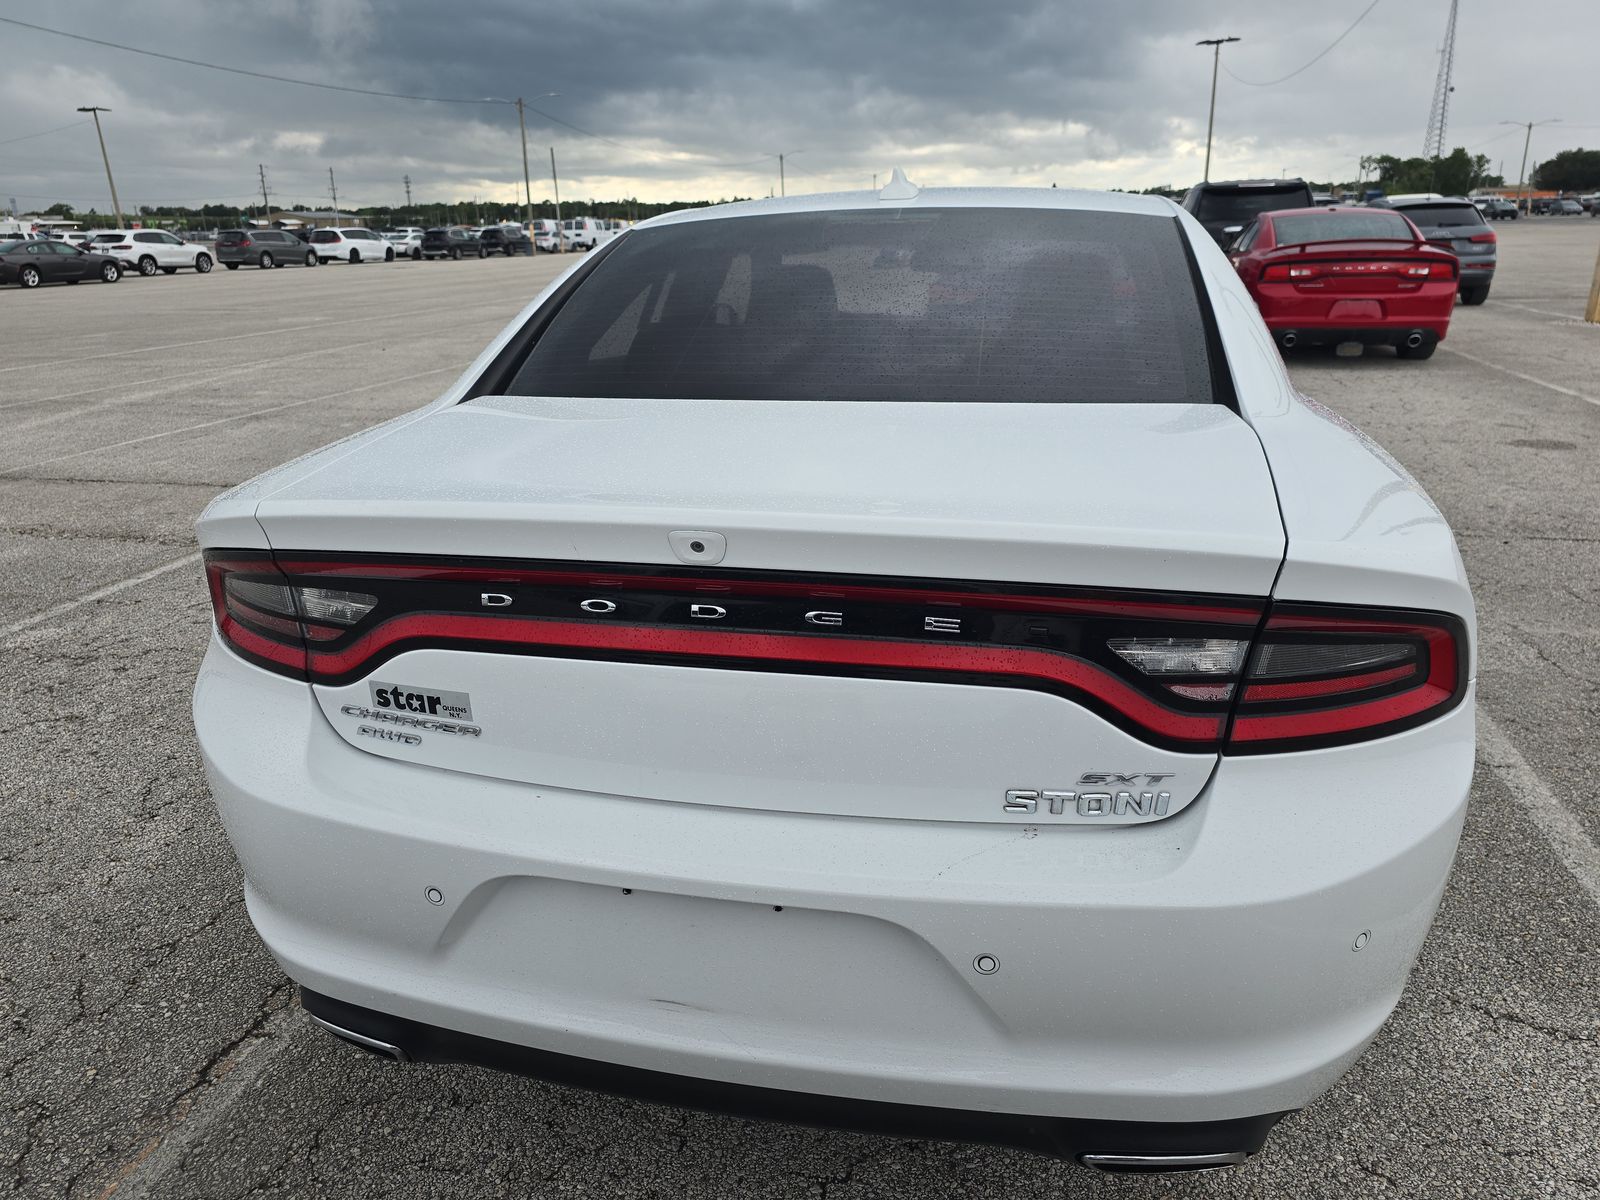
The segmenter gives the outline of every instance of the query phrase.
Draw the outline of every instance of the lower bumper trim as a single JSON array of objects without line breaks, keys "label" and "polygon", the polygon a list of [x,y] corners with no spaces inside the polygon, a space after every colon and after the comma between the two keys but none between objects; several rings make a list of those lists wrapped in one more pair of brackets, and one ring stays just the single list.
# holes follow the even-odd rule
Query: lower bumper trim
[{"label": "lower bumper trim", "polygon": [[465,1063],[605,1093],[702,1110],[810,1126],[868,1132],[900,1137],[1006,1145],[1055,1157],[1079,1159],[1102,1170],[1139,1172],[1206,1169],[1237,1164],[1260,1149],[1283,1112],[1218,1121],[1148,1122],[1055,1117],[973,1111],[804,1093],[692,1077],[586,1059],[481,1037],[383,1013],[301,988],[301,1004],[314,1021],[341,1037],[403,1061]]}]

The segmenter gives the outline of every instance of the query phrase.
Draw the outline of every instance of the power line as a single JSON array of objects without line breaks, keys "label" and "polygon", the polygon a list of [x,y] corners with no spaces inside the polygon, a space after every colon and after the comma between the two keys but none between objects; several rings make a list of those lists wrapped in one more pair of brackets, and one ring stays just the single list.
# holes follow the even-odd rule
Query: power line
[{"label": "power line", "polygon": [[57,133],[91,123],[88,119],[51,129],[0,141],[0,146],[11,144]]},{"label": "power line", "polygon": [[1377,6],[1380,0],[1372,0],[1371,4],[1339,35],[1329,45],[1300,67],[1286,75],[1270,81],[1254,81],[1243,79],[1226,67],[1221,68],[1238,83],[1253,87],[1268,87],[1283,83],[1308,69],[1323,58],[1343,41]]}]

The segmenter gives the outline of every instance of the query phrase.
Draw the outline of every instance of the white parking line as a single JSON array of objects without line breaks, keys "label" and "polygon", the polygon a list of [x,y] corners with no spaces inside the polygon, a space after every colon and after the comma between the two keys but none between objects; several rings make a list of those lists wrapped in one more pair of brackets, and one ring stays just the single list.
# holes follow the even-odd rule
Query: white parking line
[{"label": "white parking line", "polygon": [[[248,333],[126,349],[72,358],[71,364],[110,358],[125,358],[131,355],[186,348],[312,330],[317,330],[370,322],[396,320],[404,317],[437,315],[441,312],[456,313],[472,308],[505,306],[508,322],[526,301],[496,301],[468,306],[454,306],[436,303],[420,309],[382,312],[360,317],[264,329]],[[0,368],[0,373],[50,367],[59,368],[62,362],[58,357],[35,362]]]},{"label": "white parking line", "polygon": [[[1557,318],[1585,326],[1580,313],[1570,312],[1558,312],[1512,301],[1499,301],[1500,306],[1507,306],[1538,314]],[[1586,326],[1598,330],[1600,330],[1600,326]]]},{"label": "white parking line", "polygon": [[393,385],[442,373],[459,374],[462,368],[458,366],[448,366],[370,383],[332,393],[307,398],[283,404],[252,410],[186,426],[82,450],[0,470],[0,477],[6,476],[67,460],[88,455],[179,435],[185,433],[301,407],[308,404],[335,399],[375,388]]},{"label": "white parking line", "polygon": [[197,551],[132,576],[0,627],[0,638],[7,638],[30,627],[44,623],[84,606],[96,603],[111,596],[175,570],[198,563],[202,557]]},{"label": "white parking line", "polygon": [[1481,366],[1547,389],[1560,394],[1600,407],[1600,399],[1494,363],[1450,346],[1441,345],[1440,349],[1447,353],[1474,363]]},{"label": "white parking line", "polygon": [[1595,904],[1600,907],[1600,849],[1589,837],[1579,820],[1554,794],[1552,790],[1538,775],[1501,728],[1479,705],[1476,716],[1480,761],[1502,784],[1547,841],[1558,858]]},{"label": "white parking line", "polygon": [[[201,386],[233,376],[259,371],[264,367],[275,370],[283,364],[280,356],[265,360],[257,360],[221,370],[210,368],[205,371],[165,377],[157,381],[147,381],[158,385],[147,390],[124,392],[112,397],[9,423],[8,431],[14,434],[66,420],[77,419],[97,410],[174,395],[189,387]],[[297,361],[321,355],[349,352],[345,344],[295,352]],[[471,360],[462,363],[463,371]]]}]

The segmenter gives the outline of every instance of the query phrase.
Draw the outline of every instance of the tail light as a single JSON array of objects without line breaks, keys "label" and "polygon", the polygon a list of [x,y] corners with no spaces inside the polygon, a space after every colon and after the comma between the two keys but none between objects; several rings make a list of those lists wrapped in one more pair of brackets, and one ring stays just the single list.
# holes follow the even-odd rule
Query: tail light
[{"label": "tail light", "polygon": [[1492,230],[1486,229],[1478,233],[1472,235],[1469,240],[1474,243],[1497,243],[1497,234]]},{"label": "tail light", "polygon": [[1263,282],[1303,281],[1319,277],[1321,273],[1319,268],[1308,266],[1293,266],[1285,264],[1275,264],[1266,266],[1261,277]]},{"label": "tail light", "polygon": [[718,572],[644,566],[543,563],[512,565],[497,561],[207,551],[206,566],[219,635],[235,652],[268,670],[334,687],[357,681],[397,654],[428,647],[716,668],[902,679],[1042,691],[1082,704],[1146,742],[1183,751],[1250,753],[1303,748],[1382,735],[1432,718],[1460,699],[1463,689],[1464,631],[1451,617],[1281,605],[1250,598],[767,572]]},{"label": "tail light", "polygon": [[1304,749],[1372,738],[1400,731],[1437,717],[1460,702],[1466,685],[1466,637],[1463,622],[1447,615],[1380,609],[1365,610],[1275,602],[1253,651],[1230,733],[1228,751],[1236,754]]}]

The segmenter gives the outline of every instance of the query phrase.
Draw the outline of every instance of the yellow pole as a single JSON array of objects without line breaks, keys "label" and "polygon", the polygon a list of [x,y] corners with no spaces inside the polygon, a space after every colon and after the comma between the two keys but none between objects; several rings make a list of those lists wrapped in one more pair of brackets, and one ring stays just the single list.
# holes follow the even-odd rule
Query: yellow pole
[{"label": "yellow pole", "polygon": [[1595,269],[1585,313],[1585,321],[1592,324],[1600,324],[1600,252],[1597,252]]}]

